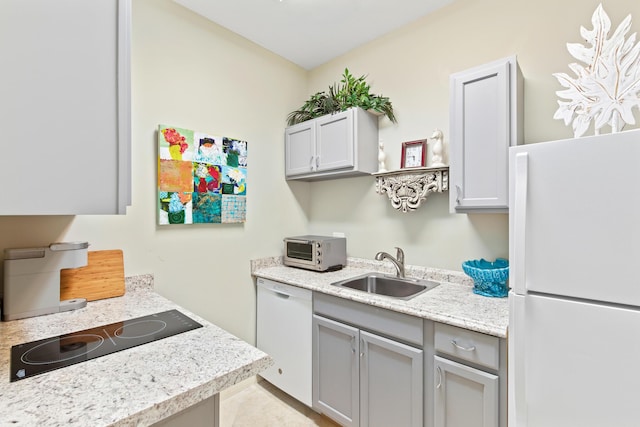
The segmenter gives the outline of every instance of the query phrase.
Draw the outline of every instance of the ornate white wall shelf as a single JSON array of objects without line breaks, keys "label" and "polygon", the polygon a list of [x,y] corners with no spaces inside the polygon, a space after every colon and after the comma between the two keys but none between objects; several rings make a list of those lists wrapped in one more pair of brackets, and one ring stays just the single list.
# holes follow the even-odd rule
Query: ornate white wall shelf
[{"label": "ornate white wall shelf", "polygon": [[376,192],[382,195],[386,192],[393,208],[407,212],[417,210],[426,199],[429,193],[448,191],[449,181],[449,166],[443,167],[431,167],[409,168],[385,172],[373,173],[372,175],[376,177]]}]

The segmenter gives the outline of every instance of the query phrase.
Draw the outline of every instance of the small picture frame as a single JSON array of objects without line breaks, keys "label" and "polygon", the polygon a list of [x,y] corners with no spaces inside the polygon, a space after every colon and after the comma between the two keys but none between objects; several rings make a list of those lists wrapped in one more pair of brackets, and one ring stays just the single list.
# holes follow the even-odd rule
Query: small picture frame
[{"label": "small picture frame", "polygon": [[426,151],[427,139],[419,140],[407,142],[403,142],[402,145],[401,168],[423,167],[426,166]]}]

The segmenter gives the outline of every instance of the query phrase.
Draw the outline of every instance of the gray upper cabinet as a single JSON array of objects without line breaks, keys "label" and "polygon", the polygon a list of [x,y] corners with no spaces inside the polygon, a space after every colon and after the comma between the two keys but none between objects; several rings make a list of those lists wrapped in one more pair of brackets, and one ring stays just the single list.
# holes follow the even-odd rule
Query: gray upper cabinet
[{"label": "gray upper cabinet", "polygon": [[455,213],[484,212],[508,212],[508,147],[514,145],[521,144],[523,140],[523,79],[515,57],[513,56],[451,75],[450,83],[450,212]]},{"label": "gray upper cabinet", "polygon": [[130,37],[131,0],[95,0],[89,1],[67,0],[4,0],[0,17],[0,54],[5,64],[0,81],[3,153],[0,157],[0,179],[4,184],[0,215],[124,214],[130,202]]},{"label": "gray upper cabinet", "polygon": [[285,175],[288,180],[318,180],[361,175],[369,175],[377,170],[378,130],[378,117],[359,108],[352,108],[343,112],[324,116],[288,127],[285,131]]},{"label": "gray upper cabinet", "polygon": [[314,119],[285,128],[285,170],[287,179],[294,176],[308,175],[313,172],[314,167],[316,140],[316,122]]}]

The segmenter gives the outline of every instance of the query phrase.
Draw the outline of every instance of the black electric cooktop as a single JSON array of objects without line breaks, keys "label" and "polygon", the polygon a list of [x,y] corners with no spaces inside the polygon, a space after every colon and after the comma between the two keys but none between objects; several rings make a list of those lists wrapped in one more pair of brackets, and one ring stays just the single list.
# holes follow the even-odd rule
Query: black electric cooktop
[{"label": "black electric cooktop", "polygon": [[13,346],[11,350],[11,357],[10,380],[12,382],[120,351],[161,339],[184,332],[202,327],[202,325],[176,310],[162,312],[58,336]]}]

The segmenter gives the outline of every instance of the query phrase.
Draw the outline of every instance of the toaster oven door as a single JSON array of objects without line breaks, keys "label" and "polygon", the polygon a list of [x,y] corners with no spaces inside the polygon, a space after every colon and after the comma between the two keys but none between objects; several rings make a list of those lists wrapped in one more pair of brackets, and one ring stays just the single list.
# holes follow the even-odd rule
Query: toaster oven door
[{"label": "toaster oven door", "polygon": [[313,248],[314,246],[312,241],[290,240],[285,240],[285,250],[286,258],[292,260],[305,261],[311,263],[313,262],[313,255],[314,257]]}]

